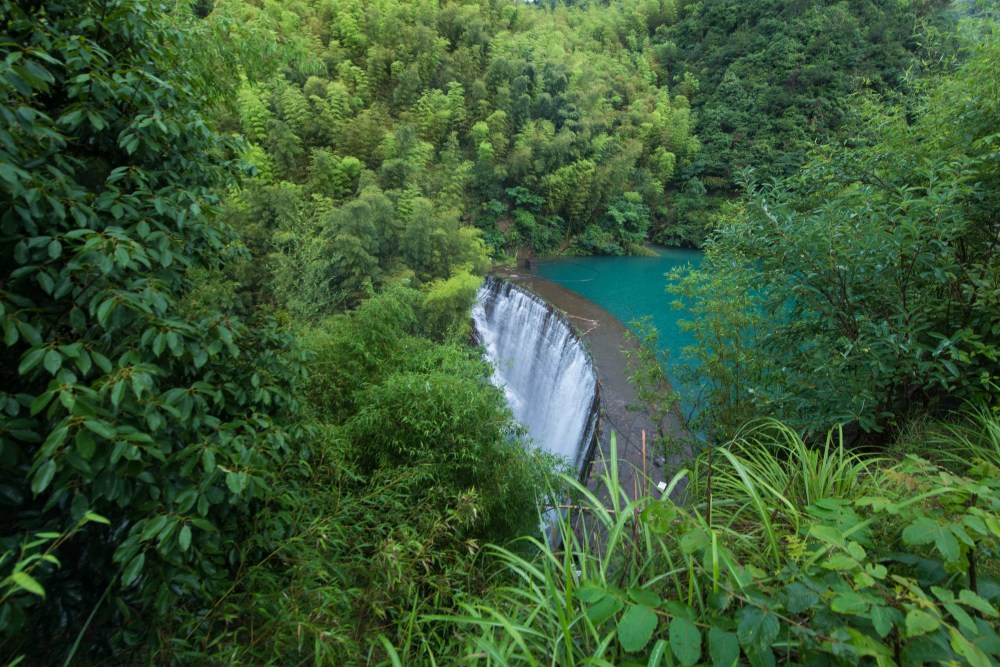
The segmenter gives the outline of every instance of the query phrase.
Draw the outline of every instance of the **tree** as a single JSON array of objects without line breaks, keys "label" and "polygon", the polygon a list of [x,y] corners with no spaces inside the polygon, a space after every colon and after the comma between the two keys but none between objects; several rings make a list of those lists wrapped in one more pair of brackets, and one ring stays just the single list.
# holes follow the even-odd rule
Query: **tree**
[{"label": "tree", "polygon": [[[738,394],[734,402],[765,414],[778,414],[799,428],[824,428],[827,424],[851,423],[870,433],[894,430],[908,414],[930,410],[959,398],[976,399],[992,393],[1000,361],[1000,338],[993,323],[1000,300],[998,285],[1000,232],[996,216],[998,173],[995,139],[1000,133],[996,79],[985,74],[1000,54],[997,37],[985,30],[981,44],[969,49],[969,59],[956,73],[924,82],[926,93],[909,107],[869,104],[864,132],[868,145],[852,149],[835,146],[816,151],[799,176],[766,187],[749,180],[747,201],[719,228],[706,274],[752,296],[750,308],[762,314],[755,343],[746,351],[756,372],[746,379],[724,383]],[[708,311],[723,315],[731,308],[725,292],[707,295]],[[710,317],[692,324],[703,345],[721,350],[707,327]],[[746,365],[718,366],[720,378]]]},{"label": "tree", "polygon": [[54,555],[59,559],[37,561],[17,593],[1,602],[0,633],[5,649],[58,652],[56,637],[77,637],[88,625],[94,631],[116,615],[124,615],[125,634],[96,633],[94,643],[132,641],[151,629],[150,614],[163,614],[178,602],[217,593],[240,556],[235,540],[265,496],[274,473],[290,454],[284,420],[297,409],[290,389],[300,367],[285,352],[290,341],[267,319],[251,328],[214,310],[199,318],[183,317],[177,302],[189,290],[188,270],[217,267],[226,255],[231,233],[211,220],[218,194],[237,174],[236,145],[209,130],[202,118],[203,80],[173,60],[186,36],[185,19],[140,0],[46,2],[44,8],[3,0],[4,39],[0,41],[0,113],[7,129],[0,133],[0,309],[4,338],[0,354],[0,502],[4,518],[0,546],[4,576],[30,551],[33,535],[75,531],[90,512],[107,519],[82,526]]}]

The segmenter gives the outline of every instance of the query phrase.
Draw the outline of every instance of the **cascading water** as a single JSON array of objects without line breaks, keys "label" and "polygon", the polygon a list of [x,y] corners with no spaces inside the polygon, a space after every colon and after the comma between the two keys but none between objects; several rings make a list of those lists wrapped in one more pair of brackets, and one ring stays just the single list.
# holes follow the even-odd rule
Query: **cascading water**
[{"label": "cascading water", "polygon": [[532,440],[546,450],[566,458],[580,471],[586,462],[597,420],[597,381],[590,356],[564,319],[542,300],[506,281],[488,277],[471,312],[479,337],[494,368],[493,382],[504,389],[515,416],[527,429]]}]

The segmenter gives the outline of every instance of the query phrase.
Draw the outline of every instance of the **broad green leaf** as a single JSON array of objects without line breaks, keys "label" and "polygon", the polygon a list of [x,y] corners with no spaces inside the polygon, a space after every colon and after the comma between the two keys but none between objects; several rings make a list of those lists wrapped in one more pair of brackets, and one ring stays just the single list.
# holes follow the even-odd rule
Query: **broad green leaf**
[{"label": "broad green leaf", "polygon": [[627,593],[630,599],[639,604],[652,608],[658,607],[661,602],[660,596],[656,593],[647,589],[637,588],[630,588]]},{"label": "broad green leaf", "polygon": [[623,649],[627,652],[636,652],[642,649],[650,640],[658,622],[656,614],[649,608],[642,605],[629,605],[618,624],[618,638]]},{"label": "broad green leaf", "polygon": [[113,406],[118,407],[120,404],[126,389],[126,383],[123,381],[117,381],[114,385],[111,391],[110,397]]},{"label": "broad green leaf", "polygon": [[50,459],[41,465],[33,477],[31,485],[32,492],[36,496],[43,492],[49,485],[54,477],[56,472],[57,466],[55,461]]},{"label": "broad green leaf", "polygon": [[91,460],[96,450],[96,442],[91,432],[86,429],[79,429],[74,439],[77,450],[85,460]]},{"label": "broad green leaf", "polygon": [[[202,463],[204,471],[209,473],[213,472],[216,468],[215,455],[212,449],[206,447],[202,453]],[[592,601],[590,600],[583,599],[580,594],[580,589],[577,589],[577,597],[586,603]]]},{"label": "broad green leaf", "polygon": [[41,447],[40,452],[42,456],[52,456],[58,448],[61,447],[67,436],[69,429],[68,425],[63,425],[53,430]]},{"label": "broad green leaf", "polygon": [[683,553],[690,554],[700,549],[704,549],[710,545],[710,539],[706,532],[700,528],[694,528],[685,533],[679,540],[679,545]]},{"label": "broad green leaf", "polygon": [[833,526],[822,524],[815,524],[809,528],[810,535],[823,542],[841,548],[845,548],[845,539],[842,531]]},{"label": "broad green leaf", "polygon": [[958,604],[949,602],[943,605],[945,608],[963,628],[972,633],[977,631],[975,622],[969,614],[960,606]]},{"label": "broad green leaf", "polygon": [[33,399],[29,407],[29,413],[31,416],[35,416],[44,410],[49,404],[55,395],[53,391],[46,391]]},{"label": "broad green leaf", "polygon": [[822,563],[822,568],[835,571],[851,571],[859,568],[859,564],[856,560],[844,553],[836,553],[831,556]]},{"label": "broad green leaf", "polygon": [[226,476],[226,483],[231,492],[238,495],[244,490],[246,483],[246,473],[242,472],[228,472]]},{"label": "broad green leaf", "polygon": [[43,598],[45,597],[45,590],[38,581],[28,574],[22,571],[15,571],[10,576],[13,582],[19,587],[33,594]]},{"label": "broad green leaf", "polygon": [[964,589],[959,592],[958,598],[960,602],[990,617],[994,617],[998,615],[997,610],[986,600],[971,590]]},{"label": "broad green leaf", "polygon": [[192,534],[190,526],[185,524],[180,531],[178,539],[179,545],[182,551],[187,551],[191,545]]},{"label": "broad green leaf", "polygon": [[845,614],[860,614],[866,611],[870,605],[870,601],[858,594],[853,592],[843,592],[834,597],[830,604],[830,608],[835,612]]},{"label": "broad green leaf", "polygon": [[912,545],[917,545],[928,544],[934,541],[937,534],[941,529],[939,525],[934,521],[926,517],[922,517],[908,526],[903,530],[902,537],[905,544]]},{"label": "broad green leaf", "polygon": [[737,629],[737,634],[741,645],[748,649],[752,648],[761,652],[768,651],[779,633],[780,627],[777,617],[770,611],[754,606],[746,606],[740,611]]},{"label": "broad green leaf", "polygon": [[13,346],[19,338],[19,333],[14,318],[11,316],[6,316],[3,321],[3,325],[4,333],[3,337],[4,343],[8,346]]},{"label": "broad green leaf", "polygon": [[132,559],[124,569],[122,575],[122,585],[127,587],[133,583],[138,578],[142,571],[144,566],[145,557],[144,553],[140,553]]},{"label": "broad green leaf", "polygon": [[46,370],[51,374],[57,373],[62,364],[62,356],[58,350],[54,349],[50,349],[46,351],[43,364]]},{"label": "broad green leaf", "polygon": [[893,625],[890,612],[887,608],[877,605],[873,605],[870,611],[870,615],[874,628],[880,637],[885,638],[891,630]]},{"label": "broad green leaf", "polygon": [[[585,580],[575,591],[576,598],[585,603],[593,603],[603,598],[607,593],[603,587],[591,580]],[[210,452],[211,450],[206,449],[205,452]],[[212,464],[214,465],[214,455]]]},{"label": "broad green leaf", "polygon": [[97,435],[109,440],[115,439],[116,435],[116,431],[113,426],[101,420],[90,419],[84,421],[84,426]]},{"label": "broad green leaf", "polygon": [[935,630],[940,626],[940,621],[928,613],[918,609],[912,609],[907,613],[906,620],[906,629],[908,637],[914,637],[922,635]]},{"label": "broad green leaf", "polygon": [[819,601],[819,596],[814,592],[801,583],[796,582],[785,587],[786,608],[791,612],[796,614],[804,612]]},{"label": "broad green leaf", "polygon": [[954,594],[948,589],[942,588],[938,586],[931,586],[930,589],[933,594],[942,602],[952,602],[955,598]]},{"label": "broad green leaf", "polygon": [[596,626],[600,625],[616,614],[623,608],[624,604],[618,597],[612,595],[608,595],[587,609],[586,613],[589,620]]},{"label": "broad green leaf", "polygon": [[27,352],[20,363],[18,369],[18,373],[22,376],[40,364],[45,356],[46,352],[45,348],[36,348]]},{"label": "broad green leaf", "polygon": [[41,335],[36,327],[24,320],[19,320],[17,323],[17,327],[20,334],[31,346],[40,346],[42,343],[42,339]]},{"label": "broad green leaf", "polygon": [[735,633],[725,631],[713,625],[709,630],[708,635],[708,643],[709,651],[714,667],[734,667],[738,662],[740,654],[740,648],[738,639]]},{"label": "broad green leaf", "polygon": [[934,542],[935,546],[947,562],[953,563],[957,561],[961,555],[959,543],[951,531],[942,529],[936,537]]},{"label": "broad green leaf", "polygon": [[960,655],[965,658],[972,667],[990,667],[995,664],[987,655],[958,631],[954,628],[949,628],[950,643],[953,649]]},{"label": "broad green leaf", "polygon": [[723,590],[720,590],[709,593],[707,601],[710,608],[718,611],[722,611],[728,608],[734,597],[729,593]]},{"label": "broad green leaf", "polygon": [[669,638],[672,651],[683,666],[689,667],[697,663],[701,655],[701,634],[694,622],[679,616],[672,619],[669,626]]},{"label": "broad green leaf", "polygon": [[151,539],[159,534],[167,524],[168,518],[165,514],[160,514],[149,520],[140,535],[140,540],[145,541]]}]

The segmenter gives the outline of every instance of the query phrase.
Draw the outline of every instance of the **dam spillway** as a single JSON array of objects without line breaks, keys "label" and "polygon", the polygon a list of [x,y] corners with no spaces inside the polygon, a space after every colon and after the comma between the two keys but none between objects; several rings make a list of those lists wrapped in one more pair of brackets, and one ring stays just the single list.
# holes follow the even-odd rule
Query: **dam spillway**
[{"label": "dam spillway", "polygon": [[568,460],[578,472],[583,469],[594,437],[598,413],[598,385],[591,357],[566,321],[554,308],[538,297],[506,281],[488,277],[478,296],[472,315],[479,338],[494,369],[493,382],[504,389],[515,418],[524,425],[535,444]]}]

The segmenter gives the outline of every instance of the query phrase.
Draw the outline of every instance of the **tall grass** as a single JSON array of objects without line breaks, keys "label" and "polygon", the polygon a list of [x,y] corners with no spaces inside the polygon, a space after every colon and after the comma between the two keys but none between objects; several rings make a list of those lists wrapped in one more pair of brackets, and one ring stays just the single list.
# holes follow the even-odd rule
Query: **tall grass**
[{"label": "tall grass", "polygon": [[[737,599],[744,605],[759,604],[740,591],[754,579],[725,545],[736,542],[739,551],[775,572],[786,562],[782,538],[808,526],[810,506],[827,498],[852,498],[869,490],[877,478],[877,462],[846,451],[839,431],[833,431],[821,446],[811,448],[793,431],[773,421],[745,429],[739,437],[716,451],[713,487],[716,498],[712,524],[706,518],[707,456],[695,460],[693,471],[682,470],[675,474],[661,498],[650,494],[632,499],[620,485],[615,443],[596,492],[571,479],[565,480],[580,498],[557,525],[561,539],[559,548],[533,539],[535,558],[498,546],[486,547],[511,577],[484,597],[461,597],[454,612],[413,616],[414,633],[395,647],[383,665],[431,664],[437,656],[447,655],[449,664],[556,666],[563,667],[617,665],[636,656],[625,650],[628,609],[648,604],[658,626],[670,628],[676,618],[706,619],[720,613],[719,601]],[[655,663],[674,649],[663,639],[640,652]],[[669,494],[688,479],[690,506],[681,509],[669,500]],[[424,638],[434,636],[433,646]]]},{"label": "tall grass", "polygon": [[932,431],[927,440],[937,459],[952,468],[963,469],[973,460],[980,460],[1000,469],[1000,413],[985,405],[965,408],[954,421],[940,425],[936,432]]},{"label": "tall grass", "polygon": [[857,454],[845,449],[842,429],[831,429],[821,445],[811,446],[794,430],[776,421],[766,420],[747,425],[728,443],[715,449],[713,458],[707,450],[692,465],[692,493],[705,503],[711,502],[710,524],[743,545],[743,553],[758,554],[772,566],[779,566],[785,562],[785,538],[798,535],[810,508],[827,499],[852,499],[865,494],[878,482],[881,459]]},{"label": "tall grass", "polygon": [[[434,646],[437,655],[449,655],[449,664],[592,666],[617,665],[623,657],[616,636],[617,626],[610,618],[632,599],[662,595],[682,599],[702,598],[691,573],[694,555],[684,554],[678,545],[679,533],[669,529],[676,517],[672,503],[645,495],[637,499],[630,498],[619,482],[616,440],[612,437],[611,460],[607,461],[596,492],[567,476],[566,481],[578,499],[558,523],[559,547],[531,538],[536,558],[499,546],[486,547],[511,577],[484,598],[465,598],[453,614],[429,614],[416,619],[418,634],[430,632],[445,643]],[[413,636],[380,664],[430,664],[434,656],[423,651],[432,647]],[[608,615],[593,611],[601,604],[593,604],[595,591],[619,592],[622,597],[608,596]],[[671,479],[662,497],[666,498],[688,474],[684,469]],[[602,489],[610,499],[607,505],[598,498]],[[447,637],[441,634],[442,626],[452,629]]]},{"label": "tall grass", "polygon": [[[838,429],[812,445],[778,422],[760,422],[743,429],[738,437],[675,474],[662,495],[650,483],[637,499],[620,482],[616,439],[595,490],[565,476],[574,499],[554,524],[559,540],[525,538],[506,545],[484,545],[473,558],[454,537],[469,514],[459,502],[443,518],[419,507],[403,507],[396,486],[422,480],[381,478],[358,496],[345,495],[271,558],[271,566],[250,571],[264,580],[249,581],[245,592],[200,621],[217,629],[218,643],[191,649],[216,661],[386,665],[568,666],[733,664],[733,660],[803,662],[843,655],[846,639],[830,639],[846,627],[856,650],[878,650],[880,656],[921,641],[908,624],[923,613],[939,614],[945,653],[954,623],[993,636],[948,606],[946,615],[933,600],[952,594],[989,616],[993,607],[963,589],[964,576],[919,578],[911,564],[935,558],[938,532],[928,538],[924,525],[947,529],[966,513],[1000,525],[1000,501],[971,459],[997,462],[1000,422],[992,411],[980,411],[966,423],[938,427],[937,452],[965,460],[957,475],[946,476],[934,463],[911,457],[895,466],[880,458],[849,452]],[[984,597],[995,589],[996,567],[983,557],[977,565]],[[884,609],[891,633],[877,634],[866,617]],[[998,542],[984,533],[973,546],[976,554],[994,554]],[[975,509],[962,502],[965,486],[985,495]],[[884,586],[905,581],[911,596],[901,600]],[[687,502],[681,507],[669,495],[686,484]],[[408,515],[406,538],[393,520]],[[966,561],[951,559],[949,572],[958,572]]]}]

